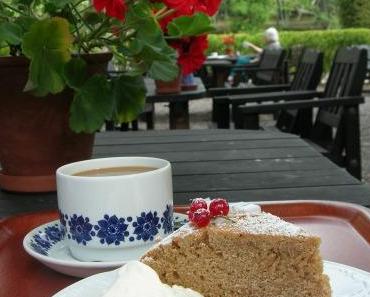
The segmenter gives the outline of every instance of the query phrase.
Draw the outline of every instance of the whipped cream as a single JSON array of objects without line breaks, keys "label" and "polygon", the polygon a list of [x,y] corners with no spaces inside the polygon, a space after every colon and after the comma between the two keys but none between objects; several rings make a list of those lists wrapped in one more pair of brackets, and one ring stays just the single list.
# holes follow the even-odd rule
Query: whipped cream
[{"label": "whipped cream", "polygon": [[130,261],[118,270],[118,275],[116,280],[103,296],[104,297],[141,297],[145,296],[156,297],[202,297],[204,296],[190,289],[179,286],[170,286],[162,283],[156,272],[150,267],[138,261]]}]

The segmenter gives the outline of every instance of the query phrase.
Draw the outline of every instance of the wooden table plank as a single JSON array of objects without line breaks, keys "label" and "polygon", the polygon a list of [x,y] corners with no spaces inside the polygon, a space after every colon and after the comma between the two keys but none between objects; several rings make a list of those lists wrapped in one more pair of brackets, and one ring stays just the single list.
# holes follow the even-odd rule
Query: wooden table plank
[{"label": "wooden table plank", "polygon": [[175,193],[175,201],[179,204],[188,204],[190,200],[196,197],[226,197],[230,202],[246,201],[250,202],[261,201],[295,200],[309,200],[313,199],[317,200],[340,201],[354,203],[369,207],[370,207],[370,188],[366,185],[335,185],[331,186],[325,185],[326,186],[308,187],[301,187],[297,188],[293,187],[286,188],[270,189],[232,190],[226,190],[213,192],[209,191],[197,191],[182,193]]},{"label": "wooden table plank", "polygon": [[271,133],[279,134],[281,138],[283,135],[292,138],[296,138],[296,136],[291,134],[285,133],[276,133],[276,131],[252,130],[245,130],[239,129],[235,130],[225,129],[201,129],[193,130],[185,129],[187,130],[180,129],[175,130],[153,130],[133,131],[129,131],[122,133],[122,131],[109,131],[101,132],[96,134],[97,139],[106,138],[123,138],[132,137],[136,138],[149,137],[153,137],[157,136],[162,137],[166,137],[190,135],[194,137],[201,135],[210,135],[208,134],[217,135],[221,134],[226,135],[244,135],[246,134],[251,135]]},{"label": "wooden table plank", "polygon": [[343,170],[338,170],[334,171],[328,168],[328,170],[312,171],[307,170],[303,171],[260,172],[244,173],[210,174],[194,175],[190,176],[174,176],[174,192],[188,192],[190,188],[193,191],[204,191],[205,188],[209,191],[238,190],[253,189],[261,189],[288,188],[294,185],[294,187],[306,187],[338,185],[357,185],[362,184],[358,180],[351,176]]},{"label": "wooden table plank", "polygon": [[102,145],[96,146],[94,149],[94,154],[101,154],[134,153],[138,154],[139,153],[172,152],[203,151],[208,151],[248,149],[276,148],[299,147],[307,147],[307,145],[299,139],[289,139],[288,141],[285,139],[266,139],[262,140],[256,140],[252,141],[244,140],[235,140],[204,142],[169,143],[157,143],[154,145],[130,144]]},{"label": "wooden table plank", "polygon": [[[190,134],[169,136],[164,134],[153,136],[150,134],[140,134],[135,137],[126,137],[126,132],[121,132],[120,134],[114,133],[117,137],[102,137],[98,134],[95,141],[95,146],[104,145],[129,144],[144,144],[167,143],[207,142],[216,141],[227,141],[229,140],[234,141],[247,140],[251,141],[255,140],[272,139],[298,139],[297,137],[289,134],[283,134],[271,132],[261,133],[262,132],[257,133],[233,134],[213,134],[212,132],[204,135],[192,135]],[[304,143],[306,143],[302,140],[298,140]],[[109,134],[112,132],[106,132]]]},{"label": "wooden table plank", "polygon": [[243,173],[263,172],[309,170],[311,171],[318,170],[316,171],[330,169],[334,171],[340,170],[336,165],[328,160],[324,160],[320,157],[315,157],[311,158],[297,158],[275,159],[251,160],[229,160],[223,161],[201,162],[183,162],[173,163],[173,176],[182,175],[215,174],[218,173]]},{"label": "wooden table plank", "polygon": [[[286,158],[309,157],[316,157],[320,155],[317,151],[309,147],[295,147],[291,148],[276,148],[258,149],[236,150],[205,151],[182,152],[180,153],[174,152],[140,153],[141,156],[155,157],[165,159],[171,162],[207,161],[232,160],[244,160],[263,159]],[[122,152],[103,152],[94,154],[94,158],[101,157],[123,156]],[[137,156],[137,153],[125,153],[124,156]]]}]

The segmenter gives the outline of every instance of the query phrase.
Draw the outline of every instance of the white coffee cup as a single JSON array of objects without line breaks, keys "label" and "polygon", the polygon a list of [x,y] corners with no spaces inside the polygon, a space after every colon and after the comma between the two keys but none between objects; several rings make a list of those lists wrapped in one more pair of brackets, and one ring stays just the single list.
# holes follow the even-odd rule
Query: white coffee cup
[{"label": "white coffee cup", "polygon": [[[122,261],[134,259],[139,257],[154,244],[157,239],[162,238],[172,232],[173,202],[172,175],[170,163],[166,160],[143,157],[120,157],[112,158],[95,159],[73,163],[61,167],[56,171],[57,181],[58,205],[61,216],[61,223],[65,228],[65,239],[72,255],[80,261]],[[155,167],[155,170],[128,175],[106,176],[78,176],[74,174],[95,169],[132,166]]]}]

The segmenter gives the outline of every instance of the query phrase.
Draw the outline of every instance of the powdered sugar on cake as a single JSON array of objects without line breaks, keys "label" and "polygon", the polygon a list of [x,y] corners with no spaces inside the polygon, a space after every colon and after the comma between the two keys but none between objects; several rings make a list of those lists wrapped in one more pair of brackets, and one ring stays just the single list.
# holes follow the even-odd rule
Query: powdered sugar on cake
[{"label": "powdered sugar on cake", "polygon": [[229,218],[222,218],[224,217],[216,218],[212,223],[219,228],[229,229],[233,231],[252,234],[260,234],[282,236],[310,236],[307,232],[300,227],[285,221],[269,213],[262,212],[258,214],[247,214],[249,213],[231,215]]},{"label": "powdered sugar on cake", "polygon": [[[260,235],[293,236],[303,236],[307,237],[312,236],[300,227],[285,221],[276,216],[268,213],[262,212],[259,205],[242,202],[238,203],[230,204],[230,212],[227,218],[221,217],[213,219],[209,227],[215,226],[218,228],[222,228],[236,232]],[[157,244],[163,245],[170,244],[174,238],[182,237],[194,232],[200,231],[199,229],[190,223],[187,223]],[[157,246],[156,244],[153,248]]]}]

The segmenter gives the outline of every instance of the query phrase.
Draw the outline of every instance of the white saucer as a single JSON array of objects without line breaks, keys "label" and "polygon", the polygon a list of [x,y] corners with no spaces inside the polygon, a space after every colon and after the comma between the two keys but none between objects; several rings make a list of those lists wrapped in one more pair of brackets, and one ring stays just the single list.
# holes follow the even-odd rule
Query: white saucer
[{"label": "white saucer", "polygon": [[[64,235],[59,220],[56,220],[40,226],[27,233],[23,241],[23,245],[25,250],[28,254],[41,262],[45,265],[54,270],[67,275],[78,277],[86,277],[98,273],[115,269],[123,265],[127,261],[107,262],[83,262],[76,259],[71,255],[64,241]],[[187,222],[187,216],[179,213],[174,213],[174,226],[176,230],[182,225]],[[131,252],[130,260],[138,260],[142,254]]]},{"label": "white saucer", "polygon": [[[332,297],[370,297],[370,273],[348,266],[342,264],[326,261],[324,261],[324,271],[329,277],[332,290]],[[66,288],[51,297],[78,297],[82,296],[97,297],[101,297],[116,279],[117,275],[117,271],[111,271],[92,276],[76,283]]]}]

